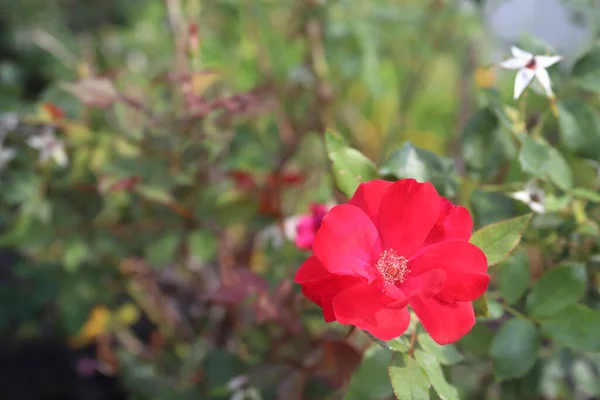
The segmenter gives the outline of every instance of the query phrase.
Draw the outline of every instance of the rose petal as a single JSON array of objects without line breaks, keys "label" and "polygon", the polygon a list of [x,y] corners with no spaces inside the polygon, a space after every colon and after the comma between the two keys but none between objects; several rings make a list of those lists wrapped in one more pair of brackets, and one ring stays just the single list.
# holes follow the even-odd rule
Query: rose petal
[{"label": "rose petal", "polygon": [[309,257],[300,267],[296,273],[294,280],[295,283],[302,284],[334,277],[335,276],[328,272],[314,255]]},{"label": "rose petal", "polygon": [[444,286],[446,275],[445,271],[438,269],[434,269],[415,276],[409,275],[408,279],[395,288],[403,295],[399,295],[389,290],[387,291],[388,295],[396,300],[392,303],[388,304],[387,308],[402,308],[407,306],[414,297],[418,297],[422,300],[428,300],[439,293]]},{"label": "rose petal", "polygon": [[385,341],[393,339],[398,337],[405,333],[409,326],[410,322],[410,314],[407,308],[397,309],[385,308],[377,311],[374,315],[374,317],[376,324],[371,326],[369,325],[365,325],[361,328],[367,331],[377,338]]},{"label": "rose petal", "polygon": [[401,289],[411,297],[418,297],[423,300],[427,300],[436,295],[442,290],[445,285],[447,274],[443,269],[433,269],[413,277],[409,277],[406,282],[401,285]]},{"label": "rose petal", "polygon": [[322,308],[323,315],[326,322],[331,322],[337,320],[333,310],[332,301],[337,294],[346,289],[361,283],[361,279],[352,277],[346,276],[344,277],[336,277],[319,281],[314,281],[307,283],[302,286],[302,290],[303,294],[317,305]]},{"label": "rose petal", "polygon": [[472,234],[473,221],[467,209],[461,206],[457,206],[445,198],[441,197],[441,207],[438,219],[425,241],[424,245],[428,245],[436,242],[457,240],[464,241],[468,241]]},{"label": "rose petal", "polygon": [[410,305],[420,320],[423,326],[435,342],[441,345],[449,344],[458,340],[470,331],[475,323],[475,316],[473,307],[471,302],[446,303],[434,298],[428,301],[423,301],[416,298]]},{"label": "rose petal", "polygon": [[348,204],[353,205],[361,209],[376,223],[381,201],[386,191],[393,183],[393,182],[382,180],[372,180],[360,184],[353,196],[349,201]]},{"label": "rose petal", "polygon": [[436,222],[440,212],[440,198],[435,188],[430,182],[420,183],[413,179],[403,179],[391,185],[386,192],[381,202],[377,225],[382,239],[384,249],[394,249],[399,255],[409,258],[424,242]]},{"label": "rose petal", "polygon": [[331,300],[327,301],[327,299],[323,297],[320,291],[316,287],[309,285],[304,285],[302,288],[302,293],[322,309],[323,317],[326,322],[332,322],[336,320],[336,318],[332,307]]},{"label": "rose petal", "polygon": [[324,217],[320,228],[316,235],[313,247],[314,253],[322,264],[329,272],[339,275],[346,275],[361,276],[371,281],[378,277],[376,270],[373,266],[381,252],[381,244],[378,233],[373,223],[364,212],[355,206],[345,204],[336,206]]},{"label": "rose petal", "polygon": [[389,299],[374,285],[359,284],[340,292],[333,300],[333,308],[336,318],[340,323],[352,325],[369,332],[373,335],[382,340],[390,340],[403,334],[409,326],[410,318],[407,308],[387,308],[385,303],[389,303]]},{"label": "rose petal", "polygon": [[487,260],[485,254],[476,246],[467,242],[440,242],[424,248],[410,260],[408,266],[412,274],[418,274],[435,269],[441,269],[447,272],[444,287],[435,297],[447,302],[466,301],[471,301],[481,296],[487,288],[489,281],[489,276],[487,272]]}]

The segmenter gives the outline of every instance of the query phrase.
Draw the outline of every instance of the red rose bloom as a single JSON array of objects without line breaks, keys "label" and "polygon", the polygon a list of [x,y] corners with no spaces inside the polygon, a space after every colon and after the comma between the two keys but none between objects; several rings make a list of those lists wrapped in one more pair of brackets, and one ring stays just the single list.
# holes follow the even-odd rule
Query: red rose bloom
[{"label": "red rose bloom", "polygon": [[409,326],[408,304],[412,308],[431,337],[439,344],[446,344],[456,341],[470,331],[475,322],[474,310],[471,302],[485,292],[489,282],[486,256],[478,247],[468,242],[472,232],[472,220],[467,210],[441,197],[431,183],[420,183],[411,178],[394,182],[375,180],[361,184],[348,204],[335,206],[323,219],[312,246],[314,254],[305,261],[295,276],[295,282],[301,284],[303,293],[321,308],[326,322],[336,321],[356,326],[383,340],[389,340],[403,334]]}]

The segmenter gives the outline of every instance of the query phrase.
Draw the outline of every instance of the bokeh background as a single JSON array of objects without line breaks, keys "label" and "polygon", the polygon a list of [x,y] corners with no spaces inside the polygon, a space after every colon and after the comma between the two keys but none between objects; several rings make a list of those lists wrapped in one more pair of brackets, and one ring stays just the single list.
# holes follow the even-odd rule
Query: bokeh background
[{"label": "bokeh background", "polygon": [[[566,57],[550,73],[557,86],[582,54],[597,42],[600,6],[595,0],[142,0],[0,0],[0,125],[7,143],[17,149],[17,156],[0,171],[0,399],[335,399],[392,399],[385,353],[366,353],[372,342],[365,335],[323,322],[318,309],[305,302],[291,279],[306,255],[284,232],[291,217],[308,213],[311,203],[333,203],[345,199],[335,188],[321,135],[332,128],[379,166],[397,146],[405,146],[400,170],[432,180],[443,195],[470,207],[477,228],[522,213],[527,206],[499,192],[478,186],[526,182],[505,160],[516,152],[510,141],[494,135],[497,126],[479,108],[492,97],[518,111],[523,104],[512,100],[513,71],[501,71],[493,65],[509,56],[510,44]],[[496,380],[488,356],[492,335],[504,321],[499,303],[490,302],[491,317],[459,346],[466,359],[448,374],[464,398],[597,398],[600,394],[599,380],[600,359],[544,349],[534,369],[524,379]],[[22,141],[50,130],[65,143],[69,166],[38,162],[38,154]],[[531,264],[531,276],[542,275],[544,248],[559,240],[548,233],[536,249],[516,253],[516,263]],[[527,98],[527,126],[536,126],[549,102],[535,90]],[[595,168],[578,163],[574,179],[597,189]],[[479,115],[481,136],[465,131],[474,114]],[[438,155],[431,170],[423,170],[424,149]],[[596,251],[587,241],[577,255],[584,262]],[[598,158],[591,147],[586,158]]]}]

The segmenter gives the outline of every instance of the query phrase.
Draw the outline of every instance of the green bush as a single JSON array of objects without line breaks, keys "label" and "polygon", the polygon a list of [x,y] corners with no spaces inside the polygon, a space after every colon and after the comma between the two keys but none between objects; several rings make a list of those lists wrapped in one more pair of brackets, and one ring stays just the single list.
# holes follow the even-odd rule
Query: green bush
[{"label": "green bush", "polygon": [[[586,398],[599,396],[600,307],[598,299],[600,120],[598,47],[592,46],[571,68],[549,67],[556,98],[547,98],[535,82],[517,101],[512,100],[513,72],[482,65],[487,48],[477,8],[468,12],[453,1],[296,1],[146,1],[143,7],[116,6],[85,16],[59,8],[44,16],[44,8],[20,9],[29,19],[9,26],[31,46],[35,74],[44,74],[51,83],[34,101],[24,94],[19,59],[0,64],[0,86],[3,105],[0,133],[0,247],[16,249],[22,258],[10,268],[20,285],[2,287],[0,331],[20,338],[40,336],[49,329],[74,347],[96,345],[100,372],[120,378],[133,399],[323,399],[446,398]],[[339,323],[325,324],[318,309],[305,299],[292,278],[310,252],[298,249],[284,231],[297,215],[308,214],[311,203],[344,203],[361,182],[381,177],[390,180],[409,178],[432,182],[440,194],[467,208],[475,220],[473,242],[487,254],[491,282],[485,295],[474,303],[478,319],[472,331],[454,345],[439,346],[414,319],[407,333],[387,343]],[[148,338],[135,333],[142,317],[153,323]]]}]

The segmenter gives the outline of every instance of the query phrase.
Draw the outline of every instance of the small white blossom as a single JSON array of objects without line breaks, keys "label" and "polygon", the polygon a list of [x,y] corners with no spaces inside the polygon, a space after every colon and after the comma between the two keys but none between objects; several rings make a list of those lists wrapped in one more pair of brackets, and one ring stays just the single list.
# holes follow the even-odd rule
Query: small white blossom
[{"label": "small white blossom", "polygon": [[229,381],[228,380],[227,387],[228,387],[230,391],[237,391],[241,390],[248,385],[248,377],[245,375],[240,375],[233,378]]},{"label": "small white blossom", "polygon": [[517,99],[532,81],[535,78],[542,86],[548,97],[554,97],[552,89],[549,75],[546,69],[564,58],[561,56],[542,56],[534,55],[530,53],[513,46],[511,50],[513,57],[498,64],[501,68],[518,70],[515,80],[514,89],[514,98]]},{"label": "small white blossom", "polygon": [[283,229],[285,238],[291,241],[295,241],[297,234],[297,228],[299,220],[305,216],[302,215],[296,215],[285,218],[283,222]]},{"label": "small white blossom", "polygon": [[39,161],[46,164],[51,158],[60,166],[64,168],[67,166],[69,161],[65,149],[63,142],[57,139],[53,131],[49,130],[40,135],[32,136],[26,141],[28,145],[33,148],[39,150]]},{"label": "small white blossom", "polygon": [[546,212],[545,199],[545,192],[540,188],[533,182],[528,183],[523,190],[512,193],[509,196],[524,203],[528,205],[530,209],[536,213],[540,214],[544,214]]},{"label": "small white blossom", "polygon": [[232,393],[233,391],[232,397],[231,395],[230,400],[261,400],[262,398],[260,394],[256,388],[249,386],[249,382],[248,377],[244,375],[240,375],[231,379],[227,384],[227,386]]},{"label": "small white blossom", "polygon": [[243,391],[239,391],[234,393],[231,397],[230,400],[262,400],[262,398],[257,389],[256,389],[252,387]]}]

